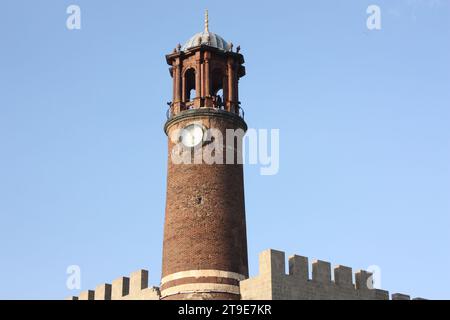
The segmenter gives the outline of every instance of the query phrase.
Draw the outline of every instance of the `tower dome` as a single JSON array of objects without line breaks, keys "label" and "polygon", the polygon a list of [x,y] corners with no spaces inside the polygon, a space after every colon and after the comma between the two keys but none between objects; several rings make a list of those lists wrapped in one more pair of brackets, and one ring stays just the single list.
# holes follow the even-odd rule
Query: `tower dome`
[{"label": "tower dome", "polygon": [[202,32],[196,34],[192,37],[181,47],[181,51],[187,51],[192,48],[202,45],[206,45],[223,51],[230,51],[232,45],[226,41],[220,36],[214,33],[209,31],[209,24],[208,11],[206,11],[205,16],[205,30]]},{"label": "tower dome", "polygon": [[230,51],[230,44],[225,41],[222,37],[214,33],[208,31],[204,32],[198,33],[189,39],[181,48],[182,51],[186,51],[194,47],[201,45],[206,45],[225,51]]}]

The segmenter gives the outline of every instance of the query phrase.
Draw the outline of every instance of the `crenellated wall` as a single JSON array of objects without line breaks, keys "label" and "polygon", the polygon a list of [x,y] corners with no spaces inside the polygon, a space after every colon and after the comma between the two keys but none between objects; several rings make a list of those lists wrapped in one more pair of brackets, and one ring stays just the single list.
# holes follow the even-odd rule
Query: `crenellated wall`
[{"label": "crenellated wall", "polygon": [[138,270],[130,275],[129,277],[121,277],[113,281],[112,284],[104,284],[97,286],[95,290],[82,291],[78,297],[70,297],[69,300],[160,300],[160,295],[159,288],[155,287],[148,288],[148,270]]},{"label": "crenellated wall", "polygon": [[[259,275],[239,282],[241,300],[390,300],[388,291],[376,289],[372,289],[372,274],[366,271],[359,271],[354,274],[354,283],[352,268],[340,265],[333,268],[334,280],[331,275],[332,271],[330,262],[318,260],[312,262],[312,278],[309,277],[309,265],[308,258],[296,255],[289,257],[289,275],[285,271],[285,253],[270,249],[261,253],[259,259]],[[104,284],[97,286],[95,290],[84,291],[77,297],[70,297],[69,300],[160,300],[160,289],[156,287],[148,287],[148,270],[140,270],[133,273],[128,277],[121,277],[115,280],[110,284]],[[404,294],[396,293],[391,295],[392,300],[410,300],[410,296]]]},{"label": "crenellated wall", "polygon": [[[309,278],[309,267],[308,258],[296,255],[289,258],[289,275],[285,271],[285,253],[280,251],[272,250],[267,250],[260,254],[259,261],[259,275],[257,276],[240,282],[241,296],[242,300],[389,300],[389,295],[388,291],[376,289],[371,289],[372,285],[372,274],[365,271],[359,271],[355,273],[355,283],[353,283],[353,274],[351,268],[343,266],[336,266],[334,269],[334,282],[331,276],[331,263],[319,260],[312,262],[312,279]],[[401,294],[392,294],[392,300],[410,300],[409,296]]]}]

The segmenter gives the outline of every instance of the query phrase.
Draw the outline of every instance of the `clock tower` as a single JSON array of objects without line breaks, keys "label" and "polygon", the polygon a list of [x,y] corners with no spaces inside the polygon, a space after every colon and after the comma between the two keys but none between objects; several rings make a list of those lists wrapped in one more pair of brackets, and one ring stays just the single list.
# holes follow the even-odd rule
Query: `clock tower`
[{"label": "clock tower", "polygon": [[233,45],[209,30],[208,12],[206,12],[204,31],[195,35],[182,46],[178,45],[166,58],[173,81],[173,100],[170,104],[164,129],[168,137],[168,166],[161,288],[161,299],[240,299],[239,281],[248,278],[247,248],[243,172],[241,158],[243,133],[247,130],[239,100],[238,80],[245,75],[244,59],[239,47],[233,51]]}]

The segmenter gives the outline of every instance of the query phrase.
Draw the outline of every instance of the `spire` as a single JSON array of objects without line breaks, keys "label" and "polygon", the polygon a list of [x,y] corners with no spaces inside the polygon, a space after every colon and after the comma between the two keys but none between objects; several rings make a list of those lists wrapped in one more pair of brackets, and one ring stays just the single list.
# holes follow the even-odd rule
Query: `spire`
[{"label": "spire", "polygon": [[209,17],[208,10],[205,10],[205,33],[209,33]]}]

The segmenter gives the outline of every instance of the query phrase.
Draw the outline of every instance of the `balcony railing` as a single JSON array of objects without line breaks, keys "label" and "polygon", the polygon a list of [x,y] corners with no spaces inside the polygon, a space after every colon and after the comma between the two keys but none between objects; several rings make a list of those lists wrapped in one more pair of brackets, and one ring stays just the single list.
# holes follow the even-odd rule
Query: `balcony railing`
[{"label": "balcony railing", "polygon": [[[167,109],[166,116],[168,120],[172,118],[175,114],[174,113],[174,104],[171,102],[168,103],[169,108]],[[190,110],[194,110],[194,106],[193,101],[191,101],[184,104],[184,107],[182,111]],[[245,119],[245,112],[243,108],[239,105],[238,108],[238,113],[232,112],[233,114],[237,114],[243,119]],[[203,107],[198,109],[213,109],[218,110],[227,111],[223,105],[215,105],[211,108],[209,108]]]}]

